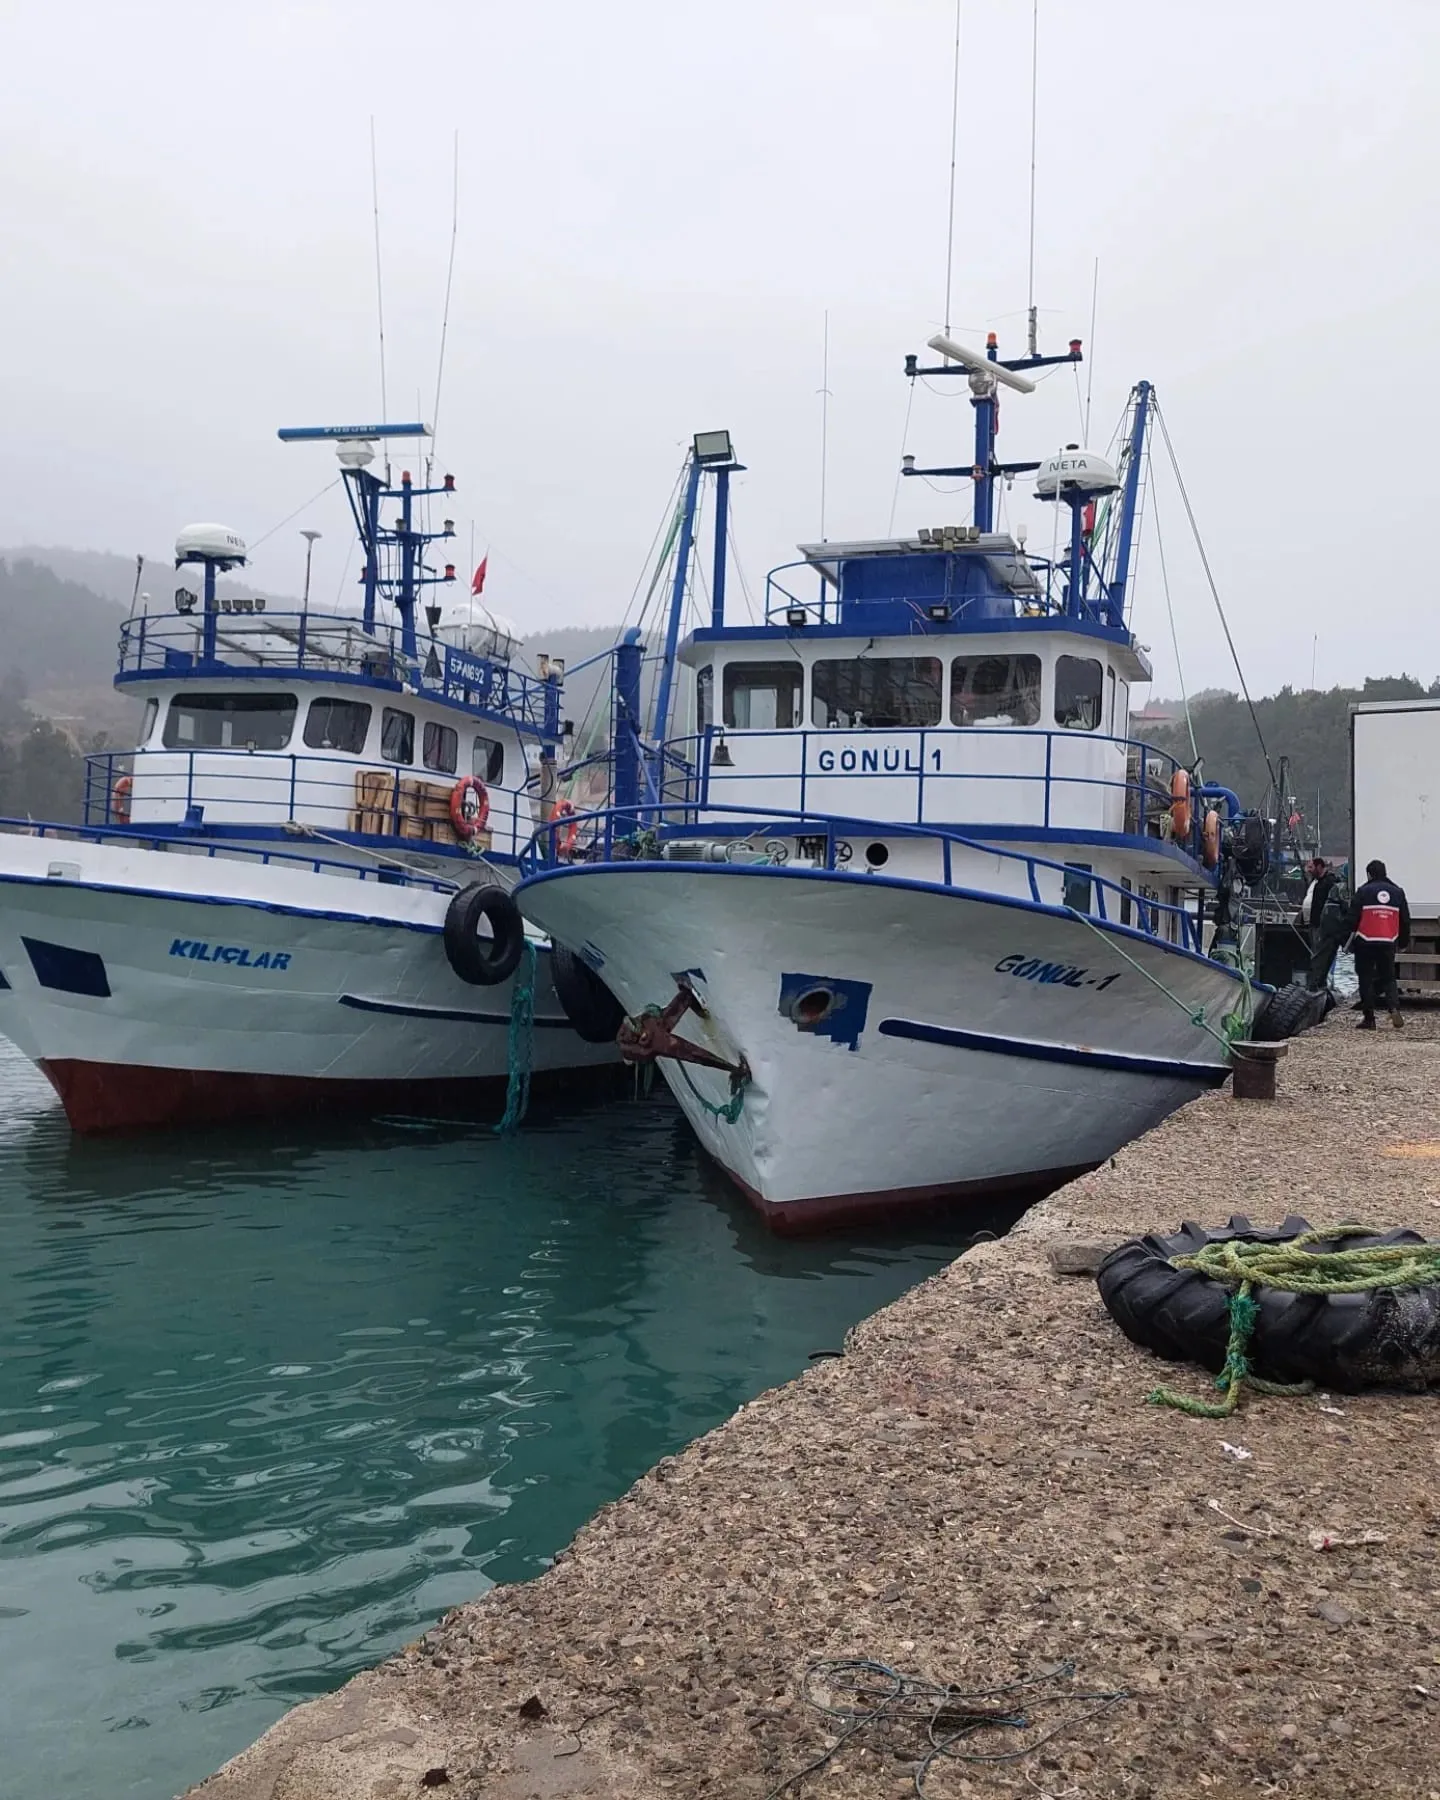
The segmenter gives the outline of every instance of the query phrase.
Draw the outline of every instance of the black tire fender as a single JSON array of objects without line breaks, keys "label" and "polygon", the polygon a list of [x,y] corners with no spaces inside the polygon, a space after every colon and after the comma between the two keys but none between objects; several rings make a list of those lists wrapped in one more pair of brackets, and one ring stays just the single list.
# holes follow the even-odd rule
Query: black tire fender
[{"label": "black tire fender", "polygon": [[1305,984],[1292,982],[1265,997],[1252,1023],[1250,1034],[1252,1041],[1275,1042],[1291,1038],[1318,1021],[1324,1004],[1323,995],[1311,991]]},{"label": "black tire fender", "polygon": [[[472,986],[495,986],[507,980],[518,967],[524,947],[524,928],[521,913],[511,896],[498,885],[476,883],[461,890],[451,899],[444,922],[443,937],[446,956],[455,975]],[[480,935],[481,923],[489,924],[490,936]]]},{"label": "black tire fender", "polygon": [[595,1044],[614,1042],[624,1017],[624,1009],[599,976],[575,953],[559,943],[553,943],[550,962],[552,981],[560,1006],[575,1032],[585,1042]]},{"label": "black tire fender", "polygon": [[[1334,1392],[1354,1392],[1369,1386],[1440,1389],[1440,1287],[1381,1289],[1349,1294],[1304,1294],[1259,1286],[1254,1291],[1259,1311],[1250,1352],[1257,1375],[1287,1384],[1308,1380]],[[1226,1227],[1212,1229],[1188,1220],[1173,1235],[1148,1234],[1119,1246],[1103,1262],[1096,1278],[1103,1303],[1129,1340],[1170,1361],[1192,1361],[1218,1374],[1224,1362],[1229,1334],[1228,1287],[1198,1270],[1172,1268],[1171,1257],[1196,1254],[1205,1244],[1237,1239],[1278,1245],[1311,1228],[1305,1219],[1292,1214],[1277,1228],[1258,1227],[1236,1214]],[[1426,1243],[1419,1231],[1398,1229],[1383,1234],[1337,1238],[1311,1246],[1315,1250]]]}]

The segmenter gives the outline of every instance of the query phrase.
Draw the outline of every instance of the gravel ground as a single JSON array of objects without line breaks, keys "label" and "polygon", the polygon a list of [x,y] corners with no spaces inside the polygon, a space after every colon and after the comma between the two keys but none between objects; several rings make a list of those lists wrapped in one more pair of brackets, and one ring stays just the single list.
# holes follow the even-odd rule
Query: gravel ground
[{"label": "gravel ground", "polygon": [[[1056,1276],[1048,1250],[1241,1211],[1271,1223],[1291,1211],[1440,1230],[1440,1154],[1440,1017],[1413,1014],[1404,1032],[1356,1036],[1348,1012],[1290,1048],[1274,1106],[1234,1102],[1227,1091],[1199,1100],[1098,1172],[1055,1193],[1002,1242],[982,1246],[852,1332],[845,1355],[758,1399],[597,1515],[545,1576],[452,1612],[422,1640],[333,1696],[298,1709],[200,1789],[211,1800],[389,1800],[433,1787],[466,1800],[630,1800],[655,1794],[763,1800],[837,1742],[798,1690],[815,1658],[861,1657],[976,1690],[1074,1662],[1076,1688],[1127,1696],[1088,1718],[1072,1699],[1033,1709],[1062,1733],[1017,1763],[938,1763],[924,1786],[929,1796],[1167,1797],[1440,1797],[1440,1440],[1434,1396],[1254,1398],[1226,1422],[1197,1420],[1144,1403],[1159,1374],[1199,1394],[1205,1378],[1134,1350],[1107,1320],[1090,1278]],[[923,1730],[899,1723],[854,1734],[822,1769],[783,1789],[787,1800],[856,1800],[913,1794]],[[1015,1734],[991,1727],[966,1741],[975,1752],[1013,1749]],[[1312,1531],[1351,1541],[1316,1551]]]}]

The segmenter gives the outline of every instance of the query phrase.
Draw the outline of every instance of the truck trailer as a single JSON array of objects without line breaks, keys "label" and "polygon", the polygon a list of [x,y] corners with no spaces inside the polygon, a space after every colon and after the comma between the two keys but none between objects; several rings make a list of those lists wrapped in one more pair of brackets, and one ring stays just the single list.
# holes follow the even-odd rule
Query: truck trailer
[{"label": "truck trailer", "polygon": [[1358,886],[1368,861],[1383,860],[1391,877],[1406,891],[1412,915],[1412,939],[1409,948],[1397,956],[1398,985],[1402,998],[1440,999],[1440,697],[1353,704],[1350,717],[1353,842],[1352,877]]}]

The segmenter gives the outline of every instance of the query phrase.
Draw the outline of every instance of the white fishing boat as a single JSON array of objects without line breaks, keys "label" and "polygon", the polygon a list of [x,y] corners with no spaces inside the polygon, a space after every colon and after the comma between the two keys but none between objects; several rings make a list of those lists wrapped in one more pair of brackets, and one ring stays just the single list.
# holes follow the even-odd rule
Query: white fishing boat
[{"label": "white fishing boat", "polygon": [[[1071,446],[1038,461],[1003,463],[995,451],[998,388],[1030,391],[1035,370],[1080,361],[1081,349],[1002,362],[993,336],[984,355],[935,338],[936,364],[906,367],[912,378],[968,380],[976,425],[973,453],[959,467],[905,472],[973,481],[970,521],[864,542],[810,544],[769,582],[763,624],[725,618],[726,513],[734,458],[725,432],[694,440],[679,553],[688,556],[701,481],[714,478],[715,547],[711,621],[684,638],[663,675],[659,738],[664,739],[671,665],[694,701],[695,735],[616,750],[615,807],[601,817],[597,859],[563,868],[548,857],[548,827],[517,895],[527,916],[581,955],[592,973],[588,1021],[601,1017],[606,988],[624,1012],[621,1048],[633,1060],[656,1060],[705,1148],[777,1227],[793,1229],[851,1215],[1052,1185],[1097,1163],[1228,1072],[1227,1045],[1248,1028],[1254,1002],[1231,932],[1232,849],[1246,839],[1235,798],[1128,735],[1129,689],[1152,671],[1128,623],[1132,556],[1152,390],[1139,383],[1108,455]],[[1031,476],[1039,516],[1054,508],[1056,550],[1043,558],[994,523],[997,484]]]},{"label": "white fishing boat", "polygon": [[76,1129],[96,1130],[359,1106],[500,1109],[510,1080],[566,1078],[618,1060],[613,1047],[582,1042],[555,1001],[550,945],[524,926],[510,896],[520,850],[556,806],[562,668],[522,673],[514,631],[479,605],[453,602],[454,564],[429,565],[426,548],[455,534],[450,518],[428,528],[429,508],[452,504],[453,482],[371,470],[396,438],[425,439],[423,424],[288,430],[281,438],[334,442],[365,557],[355,614],[275,611],[261,598],[222,591],[217,577],[245,568],[245,542],[220,525],[193,525],[177,538],[174,611],[133,615],[122,625],[116,686],[144,703],[135,750],[89,758],[84,827],[13,820],[0,823],[0,1029],[49,1077]]}]

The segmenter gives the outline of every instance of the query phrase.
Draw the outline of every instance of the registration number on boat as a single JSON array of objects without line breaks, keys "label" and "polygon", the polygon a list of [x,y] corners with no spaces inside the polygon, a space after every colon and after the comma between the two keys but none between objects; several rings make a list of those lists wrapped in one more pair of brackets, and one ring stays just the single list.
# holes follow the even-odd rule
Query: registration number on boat
[{"label": "registration number on boat", "polygon": [[1016,951],[1001,958],[995,966],[997,972],[1006,973],[1016,977],[1046,984],[1060,984],[1075,988],[1090,987],[1101,992],[1120,977],[1121,970],[1101,977],[1084,968],[1028,957]]}]

